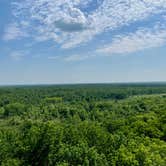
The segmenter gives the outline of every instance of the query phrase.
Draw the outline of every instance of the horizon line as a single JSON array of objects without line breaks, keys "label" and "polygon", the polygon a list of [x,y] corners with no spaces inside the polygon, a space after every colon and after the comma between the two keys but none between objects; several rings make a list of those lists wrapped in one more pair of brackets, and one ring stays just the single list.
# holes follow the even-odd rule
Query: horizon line
[{"label": "horizon line", "polygon": [[87,83],[89,82],[71,83],[26,83],[28,84],[24,83],[17,83],[9,84],[11,83],[7,84],[9,83],[5,84],[0,84],[0,87],[20,86],[60,86],[75,85],[100,85],[104,84],[107,85],[111,84],[109,85],[113,84],[111,85],[115,84],[113,85],[118,84],[166,84],[166,81],[130,81],[128,82],[91,82]]}]

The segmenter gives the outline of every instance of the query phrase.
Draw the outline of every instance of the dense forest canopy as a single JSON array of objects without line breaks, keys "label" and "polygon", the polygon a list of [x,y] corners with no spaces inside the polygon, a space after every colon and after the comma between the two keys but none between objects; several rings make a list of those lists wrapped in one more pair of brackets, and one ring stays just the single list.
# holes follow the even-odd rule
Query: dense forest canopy
[{"label": "dense forest canopy", "polygon": [[34,86],[22,86],[0,87],[0,165],[5,166],[96,166],[166,166],[166,84],[89,84],[83,85],[68,85]]}]

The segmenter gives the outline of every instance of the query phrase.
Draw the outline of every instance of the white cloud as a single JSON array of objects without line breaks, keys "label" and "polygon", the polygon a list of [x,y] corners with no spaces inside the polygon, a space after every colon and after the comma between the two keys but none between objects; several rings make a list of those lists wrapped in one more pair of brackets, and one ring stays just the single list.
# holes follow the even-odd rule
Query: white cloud
[{"label": "white cloud", "polygon": [[59,59],[59,56],[49,56],[48,59],[51,60],[55,60]]},{"label": "white cloud", "polygon": [[83,55],[75,54],[73,55],[71,55],[64,58],[64,60],[68,62],[73,61],[82,61],[87,59],[91,56],[87,55]]},{"label": "white cloud", "polygon": [[133,53],[134,52],[139,51],[150,48],[159,47],[165,44],[166,44],[166,28],[165,28],[161,26],[156,26],[152,29],[140,29],[138,30],[134,33],[132,33],[125,35],[118,36],[114,38],[111,44],[106,45],[103,47],[98,49],[97,52],[99,53],[103,53],[108,55],[119,54]]},{"label": "white cloud", "polygon": [[[152,0],[86,0],[40,0],[17,0],[13,3],[14,13],[15,17],[18,22],[22,22],[25,24],[20,26],[19,28],[26,30],[38,41],[53,40],[58,43],[64,48],[70,48],[86,42],[92,39],[93,37],[106,31],[114,30],[123,26],[128,25],[136,21],[139,21],[147,18],[152,15],[160,13],[165,12],[166,8],[166,0],[160,0],[156,1]],[[91,7],[92,3],[96,5],[96,7]],[[7,38],[10,39],[10,37]]]},{"label": "white cloud", "polygon": [[60,59],[67,62],[82,61],[87,59],[93,56],[87,55],[73,54],[71,55],[66,55],[62,57],[60,56],[48,56],[48,59],[51,60],[59,60]]},{"label": "white cloud", "polygon": [[28,35],[26,33],[22,31],[18,25],[19,24],[13,23],[11,24],[10,24],[6,27],[5,32],[3,38],[6,42],[7,41],[17,39],[22,37],[26,37]]},{"label": "white cloud", "polygon": [[9,54],[9,55],[13,60],[18,61],[24,58],[27,54],[27,52],[23,51],[14,51]]}]

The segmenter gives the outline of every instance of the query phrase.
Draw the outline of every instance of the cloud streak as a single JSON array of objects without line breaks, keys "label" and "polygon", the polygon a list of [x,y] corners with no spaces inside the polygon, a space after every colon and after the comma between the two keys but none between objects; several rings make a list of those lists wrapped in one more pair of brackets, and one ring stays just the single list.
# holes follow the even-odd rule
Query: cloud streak
[{"label": "cloud streak", "polygon": [[28,36],[24,31],[23,33],[22,29],[20,29],[19,25],[15,23],[11,23],[13,24],[10,24],[6,27],[5,32],[3,38],[5,41],[8,41],[16,39],[20,39],[22,37],[27,37]]},{"label": "cloud streak", "polygon": [[68,62],[81,61],[85,60],[91,57],[92,56],[87,55],[83,55],[75,54],[73,55],[71,55],[64,58],[64,60]]},{"label": "cloud streak", "polygon": [[18,50],[17,50],[12,52],[8,55],[14,60],[17,61],[24,59],[23,58],[29,53],[21,50],[22,51]]},{"label": "cloud streak", "polygon": [[99,53],[103,53],[107,55],[122,54],[132,53],[150,48],[159,47],[165,44],[166,44],[166,28],[162,26],[158,25],[151,29],[146,28],[137,30],[135,33],[130,33],[126,35],[120,35],[116,37],[114,37],[112,43],[109,44],[104,46],[104,47],[97,49],[98,54]]}]

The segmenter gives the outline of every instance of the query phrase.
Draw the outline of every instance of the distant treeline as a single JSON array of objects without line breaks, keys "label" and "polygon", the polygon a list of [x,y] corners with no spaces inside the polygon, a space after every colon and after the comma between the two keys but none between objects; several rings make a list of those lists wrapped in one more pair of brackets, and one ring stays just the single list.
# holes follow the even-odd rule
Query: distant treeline
[{"label": "distant treeline", "polygon": [[8,103],[14,100],[15,102],[19,101],[20,102],[26,103],[37,104],[42,100],[47,97],[62,97],[64,101],[80,101],[84,100],[88,101],[92,100],[97,101],[102,100],[117,99],[124,99],[134,95],[155,94],[162,94],[166,93],[166,84],[162,83],[158,84],[150,83],[152,84],[129,84],[125,83],[127,84],[89,84],[67,85],[54,85],[50,86],[46,85],[40,86],[21,86],[5,87],[1,87],[0,90],[0,105],[3,106],[3,104]]}]

